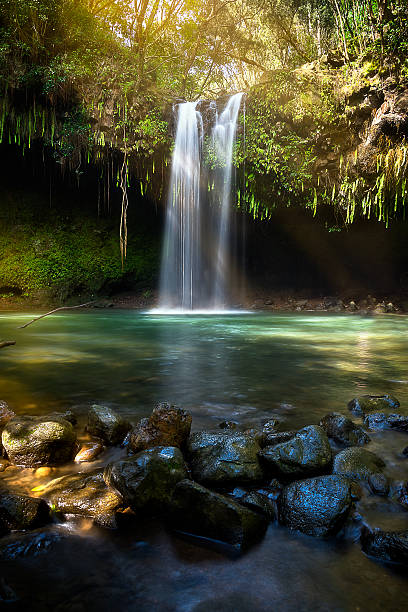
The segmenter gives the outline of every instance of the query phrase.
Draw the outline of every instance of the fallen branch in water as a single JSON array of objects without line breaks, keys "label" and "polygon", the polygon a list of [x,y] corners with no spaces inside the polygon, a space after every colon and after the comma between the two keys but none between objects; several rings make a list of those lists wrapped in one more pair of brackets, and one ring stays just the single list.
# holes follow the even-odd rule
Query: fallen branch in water
[{"label": "fallen branch in water", "polygon": [[15,345],[16,343],[16,341],[0,341],[0,349],[8,346]]},{"label": "fallen branch in water", "polygon": [[80,308],[88,306],[91,304],[95,303],[96,300],[95,300],[82,304],[74,306],[65,306],[57,308],[51,311],[37,317],[33,319],[27,323],[22,326],[19,327],[19,329],[23,329],[30,325],[31,324],[45,317],[55,313],[62,310],[66,310]]}]

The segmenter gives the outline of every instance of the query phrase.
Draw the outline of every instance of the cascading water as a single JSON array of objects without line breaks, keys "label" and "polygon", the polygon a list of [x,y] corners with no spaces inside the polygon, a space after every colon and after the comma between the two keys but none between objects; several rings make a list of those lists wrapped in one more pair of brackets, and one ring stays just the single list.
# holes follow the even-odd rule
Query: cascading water
[{"label": "cascading water", "polygon": [[220,210],[218,234],[218,243],[216,249],[214,288],[214,308],[218,310],[225,307],[226,297],[226,285],[229,262],[230,244],[230,214],[232,175],[232,161],[233,147],[235,140],[237,120],[243,93],[238,93],[230,98],[224,110],[218,119],[213,130],[213,138],[218,162],[222,169],[219,186],[220,200]]},{"label": "cascading water", "polygon": [[160,294],[160,309],[170,309],[193,310],[199,298],[202,272],[201,265],[200,192],[200,167],[202,130],[198,130],[202,125],[201,115],[196,109],[196,103],[189,103],[180,104],[174,151],[172,161],[171,178],[167,206],[165,234],[161,271]]},{"label": "cascading water", "polygon": [[232,155],[239,109],[243,93],[231,97],[225,109],[216,121],[213,131],[213,144],[216,156],[216,167],[214,202],[210,210],[208,193],[200,188],[205,171],[202,166],[203,122],[196,103],[188,102],[179,105],[175,145],[172,161],[170,186],[167,204],[165,234],[161,270],[159,312],[185,312],[201,310],[224,310],[227,306],[226,284],[228,271],[230,234],[229,220],[230,214],[232,174]]}]

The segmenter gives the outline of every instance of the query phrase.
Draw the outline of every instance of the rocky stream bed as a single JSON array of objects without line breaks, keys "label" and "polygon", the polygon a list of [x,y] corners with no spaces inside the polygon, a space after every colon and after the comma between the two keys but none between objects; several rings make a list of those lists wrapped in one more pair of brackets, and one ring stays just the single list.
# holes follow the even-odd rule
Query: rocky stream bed
[{"label": "rocky stream bed", "polygon": [[[3,401],[0,406],[0,421],[3,459],[0,464],[0,563],[7,564],[19,559],[47,555],[64,535],[58,528],[81,522],[84,529],[101,528],[131,534],[136,527],[148,530],[152,520],[161,522],[170,533],[234,561],[262,540],[269,524],[276,523],[294,532],[316,538],[359,543],[362,553],[375,563],[390,564],[403,573],[408,564],[408,481],[391,478],[384,459],[370,449],[371,437],[380,431],[408,432],[408,417],[393,395],[374,396],[365,395],[351,400],[343,413],[329,412],[319,423],[286,432],[276,418],[252,428],[234,421],[222,421],[216,430],[191,432],[192,417],[188,412],[167,403],[158,404],[149,417],[133,425],[110,407],[94,405],[89,408],[85,432],[72,411],[34,417],[17,415]],[[395,527],[395,517],[401,528],[379,528],[371,518],[375,505],[385,505]],[[15,586],[1,579],[0,601],[16,606],[23,602]],[[408,459],[408,446],[401,446],[400,455]]]}]

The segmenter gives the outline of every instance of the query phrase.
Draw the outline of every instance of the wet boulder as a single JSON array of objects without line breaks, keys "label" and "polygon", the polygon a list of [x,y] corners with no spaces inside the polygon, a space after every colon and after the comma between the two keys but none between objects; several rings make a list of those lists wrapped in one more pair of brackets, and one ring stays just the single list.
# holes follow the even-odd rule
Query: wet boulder
[{"label": "wet boulder", "polygon": [[166,511],[171,499],[174,489],[178,482],[188,477],[187,471],[182,453],[177,447],[156,447],[141,452],[131,457],[108,464],[104,472],[104,478],[107,485],[113,487],[123,498],[126,504],[130,505],[135,511],[151,512],[160,514]]},{"label": "wet boulder", "polygon": [[324,473],[330,467],[332,459],[332,451],[326,434],[322,428],[317,426],[309,426],[298,431],[294,437],[285,442],[269,447],[264,448],[259,454],[270,470],[277,475],[293,478]]},{"label": "wet boulder", "polygon": [[264,536],[267,525],[266,518],[230,498],[212,491],[194,482],[187,480],[183,480],[175,487],[169,519],[171,526],[178,531],[183,533],[229,544],[239,551],[244,550]]},{"label": "wet boulder", "polygon": [[325,431],[328,437],[332,439],[337,443],[347,446],[358,446],[366,444],[371,440],[362,427],[357,425],[350,419],[338,413],[334,412],[327,415],[320,420],[320,425]]},{"label": "wet boulder", "polygon": [[366,528],[361,535],[361,543],[362,549],[366,554],[383,562],[399,563],[408,566],[408,530],[400,531],[385,531],[379,530],[371,531]]},{"label": "wet boulder", "polygon": [[44,417],[17,417],[8,422],[2,433],[2,443],[9,459],[12,463],[22,467],[31,467],[60,465],[72,460],[77,450],[77,439],[72,424],[63,418],[56,416]]},{"label": "wet boulder", "polygon": [[49,508],[45,501],[27,496],[14,494],[4,491],[0,491],[0,531],[6,532],[12,530],[34,529],[47,523],[50,519]]},{"label": "wet boulder", "polygon": [[14,418],[16,415],[9,407],[7,403],[4,401],[0,401],[0,430],[2,430],[10,420]]},{"label": "wet boulder", "polygon": [[99,405],[92,405],[88,413],[88,418],[87,431],[92,435],[103,440],[104,443],[111,446],[121,444],[130,430],[131,428],[131,424],[112,409],[108,407]]},{"label": "wet boulder", "polygon": [[375,413],[367,414],[364,419],[364,424],[371,430],[375,430],[392,429],[398,431],[408,431],[408,416],[392,413],[393,414],[388,414],[380,412]]},{"label": "wet boulder", "polygon": [[354,415],[364,417],[370,413],[394,410],[400,406],[398,399],[391,395],[386,394],[381,396],[367,395],[360,396],[351,400],[348,404],[348,408]]},{"label": "wet boulder", "polygon": [[129,439],[129,448],[132,452],[136,453],[146,449],[161,446],[181,447],[186,441],[190,433],[192,420],[191,415],[183,410],[164,402],[157,405],[148,419],[142,419],[136,427],[131,431]]},{"label": "wet boulder", "polygon": [[352,502],[350,491],[350,483],[344,477],[333,475],[327,475],[294,482],[285,487],[279,499],[279,522],[293,530],[298,530],[311,536],[323,537],[336,534],[342,527],[348,516]]},{"label": "wet boulder", "polygon": [[92,518],[96,524],[108,527],[116,527],[116,513],[123,504],[121,496],[105,484],[103,476],[103,470],[99,469],[90,472],[73,474],[54,479],[44,487],[41,494],[56,510],[65,514],[72,514]]},{"label": "wet boulder", "polygon": [[361,481],[367,484],[373,493],[384,496],[388,494],[389,488],[389,481],[387,477],[383,472],[385,465],[384,461],[375,454],[362,448],[356,447],[346,449],[335,456],[333,466],[333,473],[342,475],[353,480]]},{"label": "wet boulder", "polygon": [[193,478],[199,482],[210,483],[214,485],[237,482],[255,482],[261,480],[264,475],[258,459],[258,453],[261,447],[255,437],[236,432],[224,433],[202,431],[191,435],[187,443],[187,455]]}]

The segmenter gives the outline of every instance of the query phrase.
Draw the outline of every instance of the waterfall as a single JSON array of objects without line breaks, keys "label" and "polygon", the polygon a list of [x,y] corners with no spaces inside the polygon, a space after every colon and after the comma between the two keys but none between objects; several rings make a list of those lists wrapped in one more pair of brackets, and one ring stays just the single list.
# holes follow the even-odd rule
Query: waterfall
[{"label": "waterfall", "polygon": [[179,104],[177,125],[166,214],[164,242],[161,267],[159,312],[183,312],[220,309],[226,308],[228,299],[226,287],[228,272],[230,233],[229,221],[230,215],[232,176],[232,155],[238,115],[242,93],[231,97],[221,115],[217,115],[212,132],[212,140],[217,162],[217,169],[214,184],[216,201],[210,206],[209,192],[201,188],[206,174],[202,159],[203,141],[203,122],[201,114],[197,109],[198,103],[189,102]]},{"label": "waterfall", "polygon": [[160,295],[160,307],[164,309],[172,309],[191,310],[195,308],[200,291],[201,270],[200,265],[201,238],[200,223],[200,165],[202,128],[200,133],[199,128],[202,124],[201,116],[196,109],[196,103],[189,102],[179,105],[178,123],[172,161],[171,176],[167,206],[164,245],[161,270]]},{"label": "waterfall", "polygon": [[214,297],[213,301],[215,310],[224,308],[227,296],[225,295],[229,262],[230,244],[230,213],[232,178],[232,157],[236,131],[237,120],[243,93],[238,93],[231,97],[213,129],[213,139],[218,162],[222,167],[220,185],[218,186],[220,197],[220,208],[219,223],[216,252],[214,286]]}]

